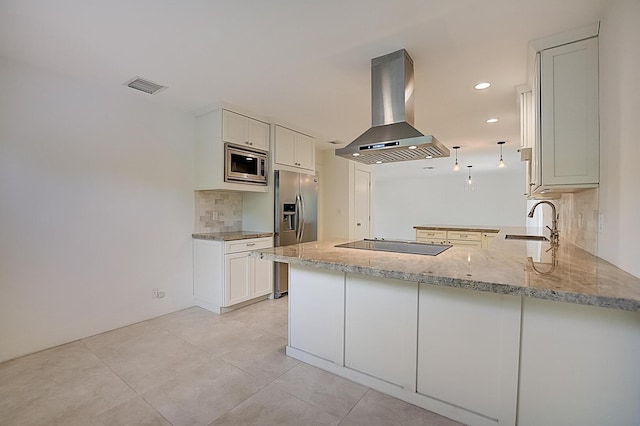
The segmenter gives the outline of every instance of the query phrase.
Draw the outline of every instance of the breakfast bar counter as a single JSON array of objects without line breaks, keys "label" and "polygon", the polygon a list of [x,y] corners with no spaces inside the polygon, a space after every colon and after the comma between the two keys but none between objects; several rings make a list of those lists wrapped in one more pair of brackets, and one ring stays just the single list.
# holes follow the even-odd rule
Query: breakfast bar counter
[{"label": "breakfast bar counter", "polygon": [[562,242],[555,248],[549,242],[505,239],[506,234],[543,234],[538,230],[519,228],[502,228],[489,248],[453,246],[434,256],[334,247],[345,241],[322,241],[255,251],[252,256],[289,264],[289,336],[287,355],[469,425],[602,424],[636,424],[640,416],[640,316],[640,279],[573,245]]},{"label": "breakfast bar counter", "polygon": [[508,294],[633,311],[640,311],[640,279],[589,253],[572,244],[562,242],[556,249],[548,242],[513,240],[505,240],[504,236],[510,234],[530,234],[543,235],[540,231],[523,228],[502,228],[490,248],[470,247],[452,247],[437,256],[428,256],[399,253],[368,251],[334,247],[345,241],[323,241],[279,247],[260,251],[253,254],[267,260],[373,276],[504,294]]}]

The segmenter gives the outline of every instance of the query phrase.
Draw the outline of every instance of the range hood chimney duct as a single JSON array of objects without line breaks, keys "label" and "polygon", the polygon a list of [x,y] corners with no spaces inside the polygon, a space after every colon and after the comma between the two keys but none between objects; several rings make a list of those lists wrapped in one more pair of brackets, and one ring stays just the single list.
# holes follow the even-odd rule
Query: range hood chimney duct
[{"label": "range hood chimney duct", "polygon": [[413,127],[414,115],[413,88],[414,90],[413,62],[406,50],[402,49],[397,51],[371,60],[371,119],[372,127],[344,148],[335,150],[335,155],[366,164],[385,163],[441,157],[448,157],[451,152],[432,135],[424,135]]}]

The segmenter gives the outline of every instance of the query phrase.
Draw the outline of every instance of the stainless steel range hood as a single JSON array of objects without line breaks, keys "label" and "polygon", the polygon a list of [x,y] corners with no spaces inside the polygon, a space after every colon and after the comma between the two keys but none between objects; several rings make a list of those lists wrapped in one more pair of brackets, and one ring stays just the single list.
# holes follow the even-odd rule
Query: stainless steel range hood
[{"label": "stainless steel range hood", "polygon": [[413,62],[405,49],[397,51],[371,60],[372,127],[344,148],[335,150],[335,155],[368,164],[395,162],[450,156],[450,151],[432,135],[424,135],[413,127],[414,118],[413,99]]}]

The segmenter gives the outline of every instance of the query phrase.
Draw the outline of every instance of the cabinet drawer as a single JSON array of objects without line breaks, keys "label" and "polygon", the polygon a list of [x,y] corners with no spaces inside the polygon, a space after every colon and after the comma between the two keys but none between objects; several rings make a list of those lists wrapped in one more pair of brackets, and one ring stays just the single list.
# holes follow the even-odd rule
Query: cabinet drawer
[{"label": "cabinet drawer", "polygon": [[447,239],[447,231],[435,230],[416,230],[416,240],[425,240],[430,241],[441,240],[443,241]]},{"label": "cabinet drawer", "polygon": [[448,243],[454,246],[467,246],[480,247],[482,246],[481,241],[469,240],[448,240]]},{"label": "cabinet drawer", "polygon": [[454,231],[448,231],[448,240],[464,240],[477,241],[481,241],[481,232],[474,232]]},{"label": "cabinet drawer", "polygon": [[266,237],[267,238],[249,239],[237,240],[233,241],[229,241],[225,242],[225,254],[241,252],[267,248],[271,248],[273,244],[272,238]]}]

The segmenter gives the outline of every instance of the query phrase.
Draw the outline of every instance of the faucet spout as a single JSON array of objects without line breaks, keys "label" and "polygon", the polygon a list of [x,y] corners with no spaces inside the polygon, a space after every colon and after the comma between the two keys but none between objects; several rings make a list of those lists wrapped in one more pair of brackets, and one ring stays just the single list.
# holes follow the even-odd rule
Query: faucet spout
[{"label": "faucet spout", "polygon": [[533,206],[528,214],[528,218],[533,218],[536,207],[541,204],[547,204],[551,206],[552,212],[552,228],[549,228],[551,232],[550,235],[551,244],[555,246],[559,244],[559,233],[557,225],[557,221],[558,217],[555,205],[549,201],[543,200],[533,205]]}]

